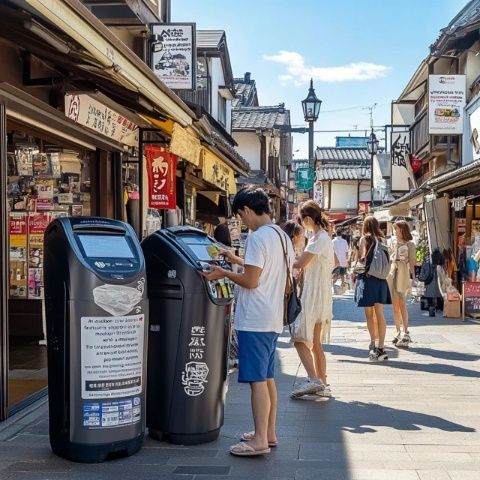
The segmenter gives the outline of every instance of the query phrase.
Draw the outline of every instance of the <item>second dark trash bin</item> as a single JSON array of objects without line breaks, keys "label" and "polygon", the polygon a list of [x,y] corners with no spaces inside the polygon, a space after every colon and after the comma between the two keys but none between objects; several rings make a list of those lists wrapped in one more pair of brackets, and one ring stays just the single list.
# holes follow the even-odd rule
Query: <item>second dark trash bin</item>
[{"label": "second dark trash bin", "polygon": [[147,401],[147,426],[152,437],[167,440],[172,443],[188,445],[212,441],[216,439],[223,424],[224,406],[228,376],[228,351],[233,293],[233,284],[222,281],[208,282],[199,272],[216,262],[213,257],[218,250],[214,240],[200,230],[189,227],[173,227],[153,233],[142,242],[142,248],[145,256],[150,307],[150,322],[148,346]]}]

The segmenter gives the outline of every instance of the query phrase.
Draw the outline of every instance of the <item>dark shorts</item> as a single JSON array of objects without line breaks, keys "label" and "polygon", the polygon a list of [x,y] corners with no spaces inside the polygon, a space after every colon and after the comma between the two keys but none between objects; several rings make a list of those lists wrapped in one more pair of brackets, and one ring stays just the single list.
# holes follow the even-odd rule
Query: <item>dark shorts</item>
[{"label": "dark shorts", "polygon": [[357,279],[354,299],[358,307],[372,307],[376,304],[392,304],[391,296],[387,281],[371,276],[363,275],[359,275]]},{"label": "dark shorts", "polygon": [[239,365],[238,381],[242,383],[258,382],[265,381],[266,379],[274,377],[275,353],[277,340],[279,335],[273,332],[261,332],[237,331],[239,355],[238,359]]}]

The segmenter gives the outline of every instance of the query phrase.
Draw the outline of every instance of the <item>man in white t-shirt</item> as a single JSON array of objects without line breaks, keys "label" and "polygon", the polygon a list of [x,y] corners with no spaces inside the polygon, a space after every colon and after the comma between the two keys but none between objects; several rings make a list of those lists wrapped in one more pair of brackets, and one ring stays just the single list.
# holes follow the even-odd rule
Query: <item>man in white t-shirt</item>
[{"label": "man in white t-shirt", "polygon": [[235,327],[237,331],[239,352],[239,367],[238,382],[250,383],[252,408],[255,431],[243,433],[242,442],[230,447],[230,454],[241,456],[253,456],[271,452],[269,447],[277,445],[276,428],[277,393],[274,377],[275,353],[278,336],[283,330],[284,296],[286,277],[286,267],[284,249],[291,269],[295,257],[292,243],[283,231],[271,221],[268,195],[261,189],[250,185],[238,192],[234,199],[232,206],[233,211],[253,233],[248,236],[245,247],[245,256],[244,260],[227,251],[221,253],[232,262],[244,266],[244,273],[240,274],[214,266],[212,272],[204,274],[208,280],[212,280],[227,277],[240,287],[235,312]]},{"label": "man in white t-shirt", "polygon": [[342,231],[339,229],[336,230],[336,237],[332,241],[333,246],[336,258],[336,266],[334,270],[334,281],[340,276],[342,283],[342,285],[345,280],[345,276],[347,271],[348,263],[348,257],[349,247],[347,242],[342,236]]}]

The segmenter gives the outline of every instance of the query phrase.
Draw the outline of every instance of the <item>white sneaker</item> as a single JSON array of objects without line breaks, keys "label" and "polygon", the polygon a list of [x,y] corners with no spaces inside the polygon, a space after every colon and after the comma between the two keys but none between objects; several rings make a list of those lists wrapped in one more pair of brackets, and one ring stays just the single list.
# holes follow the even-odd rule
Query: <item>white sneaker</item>
[{"label": "white sneaker", "polygon": [[326,387],[317,379],[308,379],[308,378],[290,393],[290,398],[298,398],[305,395],[311,395],[315,394],[319,391],[323,390]]},{"label": "white sneaker", "polygon": [[332,395],[332,393],[331,388],[329,384],[325,385],[323,385],[323,389],[320,390],[316,392],[316,395],[322,397],[331,397]]},{"label": "white sneaker", "polygon": [[407,333],[396,343],[397,348],[408,348],[411,341],[410,335]]}]

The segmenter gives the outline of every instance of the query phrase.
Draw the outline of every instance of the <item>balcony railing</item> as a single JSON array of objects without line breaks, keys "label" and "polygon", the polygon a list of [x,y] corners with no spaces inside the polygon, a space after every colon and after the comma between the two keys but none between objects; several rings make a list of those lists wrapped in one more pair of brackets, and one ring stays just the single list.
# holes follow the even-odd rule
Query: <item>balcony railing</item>
[{"label": "balcony railing", "polygon": [[426,146],[428,145],[430,139],[429,135],[428,124],[428,111],[426,111],[422,114],[421,118],[414,123],[410,130],[411,134],[411,140],[412,144],[411,153],[417,153]]}]

